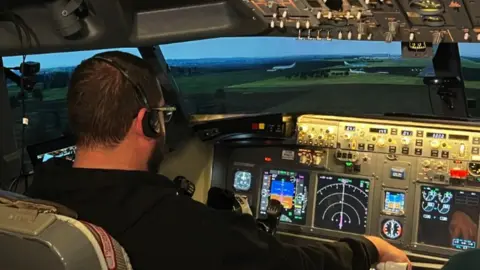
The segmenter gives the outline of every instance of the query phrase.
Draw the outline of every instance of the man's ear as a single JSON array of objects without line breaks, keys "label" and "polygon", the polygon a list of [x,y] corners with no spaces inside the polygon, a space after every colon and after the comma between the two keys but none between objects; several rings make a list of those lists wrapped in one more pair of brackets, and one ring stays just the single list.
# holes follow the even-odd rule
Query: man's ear
[{"label": "man's ear", "polygon": [[146,111],[148,111],[144,108],[143,108],[139,110],[139,111],[136,118],[135,117],[133,125],[134,131],[135,133],[140,136],[145,136],[143,129],[143,120],[145,116],[146,118]]}]

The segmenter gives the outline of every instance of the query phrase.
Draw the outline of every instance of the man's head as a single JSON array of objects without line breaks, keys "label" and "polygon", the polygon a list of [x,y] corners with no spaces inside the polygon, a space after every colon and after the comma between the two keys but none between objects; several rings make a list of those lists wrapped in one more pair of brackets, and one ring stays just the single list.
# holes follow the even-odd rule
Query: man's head
[{"label": "man's head", "polygon": [[[155,110],[164,106],[164,102],[158,80],[152,68],[143,60],[133,55],[117,51],[112,51],[99,54],[81,63],[75,70],[70,81],[67,99],[70,126],[77,138],[78,153],[75,163],[76,167],[136,170],[147,170],[147,165],[158,166],[158,164],[148,164],[155,160],[158,161],[164,145],[165,131],[163,112]],[[150,138],[144,128],[147,123],[147,108],[152,108],[151,114],[158,113],[159,125],[159,136]],[[147,99],[148,106],[143,97]]]}]

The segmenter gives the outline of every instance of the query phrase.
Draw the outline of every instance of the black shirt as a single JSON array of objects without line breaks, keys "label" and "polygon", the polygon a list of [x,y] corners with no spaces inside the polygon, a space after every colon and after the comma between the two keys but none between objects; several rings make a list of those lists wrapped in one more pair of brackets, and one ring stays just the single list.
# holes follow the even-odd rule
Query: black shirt
[{"label": "black shirt", "polygon": [[29,192],[31,197],[53,201],[64,205],[76,211],[80,219],[103,227],[124,247],[130,258],[133,268],[137,270],[156,269],[226,269],[230,270],[241,269],[250,270],[287,269],[366,270],[378,260],[378,252],[372,243],[364,238],[342,240],[336,243],[302,247],[282,243],[274,237],[258,229],[253,217],[248,215],[239,215],[232,212],[214,210],[186,196],[178,195],[172,182],[166,177],[148,172],[73,168],[58,160],[52,160],[36,170],[34,181]]}]

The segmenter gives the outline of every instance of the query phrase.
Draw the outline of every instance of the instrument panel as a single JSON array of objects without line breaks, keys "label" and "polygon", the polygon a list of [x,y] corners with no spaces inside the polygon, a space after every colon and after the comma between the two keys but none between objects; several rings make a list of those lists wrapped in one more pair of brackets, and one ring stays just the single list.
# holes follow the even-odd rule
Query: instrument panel
[{"label": "instrument panel", "polygon": [[416,55],[421,56],[428,48],[427,44],[438,44],[444,42],[480,42],[480,2],[476,0],[465,1],[461,0],[409,0],[329,0],[325,1],[307,0],[288,1],[284,0],[251,0],[244,2],[251,10],[258,14],[271,29],[291,35],[296,35],[298,39],[311,40],[378,40],[387,42],[398,41],[411,42],[405,50],[414,51]]},{"label": "instrument panel", "polygon": [[480,239],[479,227],[480,211],[480,128],[456,123],[449,124],[311,115],[304,115],[297,119],[296,145],[276,147],[249,147],[233,148],[228,156],[227,187],[249,198],[251,205],[255,206],[257,217],[263,218],[270,199],[278,199],[286,209],[281,218],[280,231],[328,239],[337,239],[351,235],[376,235],[405,250],[418,254],[447,257],[461,250],[476,248]]}]

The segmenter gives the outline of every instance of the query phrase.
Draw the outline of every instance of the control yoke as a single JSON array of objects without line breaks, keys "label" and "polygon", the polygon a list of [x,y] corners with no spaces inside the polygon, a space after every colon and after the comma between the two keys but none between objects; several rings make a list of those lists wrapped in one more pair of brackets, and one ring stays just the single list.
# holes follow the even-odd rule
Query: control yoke
[{"label": "control yoke", "polygon": [[[244,214],[253,215],[250,206],[248,202],[248,197],[236,194],[228,190],[215,187],[211,187],[208,193],[207,206],[219,210],[229,210],[240,214]],[[267,217],[263,219],[257,219],[257,224],[258,228],[264,231],[273,235],[276,233],[277,229],[280,219],[280,217],[284,209],[280,201],[276,200],[270,200],[268,206],[266,210]]]},{"label": "control yoke", "polygon": [[183,176],[177,176],[173,181],[173,182],[176,187],[179,194],[186,195],[186,196],[193,197],[194,194],[196,189],[194,184]]}]

